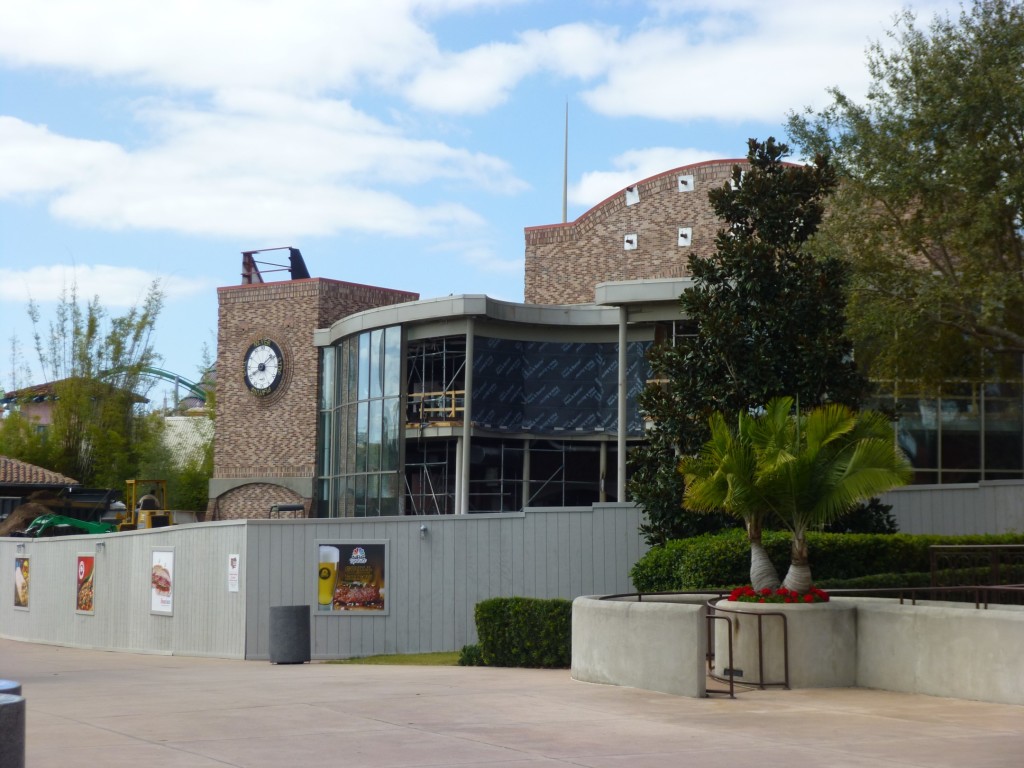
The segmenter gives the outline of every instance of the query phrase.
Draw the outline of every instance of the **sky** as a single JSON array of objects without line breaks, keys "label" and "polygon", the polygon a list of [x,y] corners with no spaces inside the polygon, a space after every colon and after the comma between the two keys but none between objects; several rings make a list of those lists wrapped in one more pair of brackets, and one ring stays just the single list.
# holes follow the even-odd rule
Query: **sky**
[{"label": "sky", "polygon": [[[164,369],[196,381],[206,351],[216,354],[217,287],[240,284],[242,251],[285,246],[299,248],[312,276],[413,291],[424,297],[482,293],[511,302],[524,298],[524,228],[562,221],[564,137],[568,110],[568,220],[633,183],[691,162],[744,157],[748,137],[784,139],[788,113],[828,105],[831,86],[861,101],[869,84],[865,53],[871,42],[885,42],[898,13],[910,8],[924,27],[937,14],[958,15],[959,5],[948,0],[860,0],[405,0],[37,0],[3,3],[0,28],[0,388],[44,381],[34,349],[28,302],[38,304],[44,336],[62,292],[74,289],[83,302],[96,296],[112,317],[125,314],[157,279],[166,298],[152,339]],[[286,250],[256,257],[286,265]]]}]

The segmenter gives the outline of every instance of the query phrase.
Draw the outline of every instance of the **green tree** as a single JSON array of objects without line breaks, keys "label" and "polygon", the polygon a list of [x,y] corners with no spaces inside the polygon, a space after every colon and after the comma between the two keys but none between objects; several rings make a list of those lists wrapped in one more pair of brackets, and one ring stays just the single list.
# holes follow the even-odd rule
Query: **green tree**
[{"label": "green tree", "polygon": [[657,383],[640,395],[639,406],[653,425],[646,445],[634,451],[631,495],[645,506],[648,519],[642,531],[650,544],[698,532],[704,523],[681,509],[684,484],[676,468],[680,456],[696,453],[708,437],[708,419],[716,411],[730,419],[777,396],[791,395],[805,408],[829,401],[857,406],[868,387],[852,360],[852,346],[845,334],[845,305],[846,267],[833,257],[815,258],[806,246],[823,218],[824,202],[836,185],[834,170],[823,156],[806,166],[783,163],[789,148],[771,138],[764,142],[750,139],[747,168],[734,167],[731,183],[709,193],[710,203],[724,225],[716,240],[716,252],[689,262],[695,286],[680,297],[682,313],[692,325],[692,333],[651,349],[650,360]]},{"label": "green tree", "polygon": [[[805,595],[812,587],[806,533],[836,520],[860,502],[910,481],[910,464],[896,446],[891,425],[884,415],[871,411],[855,412],[842,404],[826,404],[803,414],[793,414],[794,399],[785,397],[771,400],[760,414],[739,413],[737,427],[730,427],[721,413],[712,414],[710,424],[711,437],[697,456],[684,457],[679,467],[686,480],[684,503],[695,511],[711,512],[722,509],[746,521],[748,529],[759,528],[773,518],[792,532],[791,565],[782,586]],[[777,573],[760,542],[751,539],[751,582],[755,589],[778,587]]]},{"label": "green tree", "polygon": [[969,377],[1009,368],[1019,377],[1020,353],[1024,352],[1024,5],[1014,0],[974,0],[954,19],[938,17],[923,31],[909,12],[898,18],[888,46],[876,41],[866,53],[871,84],[864,103],[858,103],[838,89],[831,89],[832,103],[823,110],[789,115],[788,134],[806,154],[827,153],[842,179],[819,238],[821,250],[840,255],[854,267],[850,303],[851,331],[862,366],[877,378],[940,380]]},{"label": "green tree", "polygon": [[[35,348],[43,373],[54,386],[52,421],[45,434],[45,457],[33,453],[34,462],[79,480],[83,484],[119,488],[126,478],[133,477],[146,446],[154,444],[149,423],[141,413],[151,384],[143,370],[159,360],[151,344],[151,335],[164,300],[158,282],[153,282],[142,303],[120,316],[110,317],[95,298],[83,306],[74,287],[62,293],[54,317],[43,330],[39,306],[30,301],[29,312],[33,324]],[[28,449],[36,450],[35,444],[13,438],[36,425],[23,425],[0,434],[0,452],[29,461]]]}]

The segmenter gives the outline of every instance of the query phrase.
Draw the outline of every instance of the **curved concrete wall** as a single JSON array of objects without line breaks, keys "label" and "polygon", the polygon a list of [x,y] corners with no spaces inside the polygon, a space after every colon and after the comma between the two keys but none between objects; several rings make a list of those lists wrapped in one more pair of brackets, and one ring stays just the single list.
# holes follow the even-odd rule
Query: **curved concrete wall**
[{"label": "curved concrete wall", "polygon": [[[946,603],[909,605],[888,599],[838,598],[827,606],[802,606],[809,613],[825,607],[824,613],[842,617],[844,637],[853,629],[848,618],[855,613],[855,641],[829,642],[817,636],[821,629],[813,622],[803,623],[810,636],[794,639],[791,634],[802,629],[795,621],[790,629],[791,688],[818,687],[829,666],[842,671],[829,686],[854,686],[1019,705],[1024,705],[1024,612],[1020,606],[1002,606],[983,609]],[[581,597],[573,602],[572,677],[583,681],[621,685],[693,697],[705,696],[706,621],[704,603],[707,596],[691,595],[689,604],[676,597],[674,602],[662,602],[665,598],[645,598],[642,602]],[[807,675],[817,666],[818,676]]]}]

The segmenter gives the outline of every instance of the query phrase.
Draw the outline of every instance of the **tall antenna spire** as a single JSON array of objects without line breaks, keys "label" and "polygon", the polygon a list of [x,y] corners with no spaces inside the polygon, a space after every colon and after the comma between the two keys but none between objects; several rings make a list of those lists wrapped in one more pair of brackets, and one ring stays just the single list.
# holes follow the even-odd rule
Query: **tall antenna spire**
[{"label": "tall antenna spire", "polygon": [[567,223],[567,193],[568,161],[568,120],[569,116],[568,109],[568,101],[566,101],[565,112],[564,154],[563,165],[563,184],[562,207],[562,224]]}]

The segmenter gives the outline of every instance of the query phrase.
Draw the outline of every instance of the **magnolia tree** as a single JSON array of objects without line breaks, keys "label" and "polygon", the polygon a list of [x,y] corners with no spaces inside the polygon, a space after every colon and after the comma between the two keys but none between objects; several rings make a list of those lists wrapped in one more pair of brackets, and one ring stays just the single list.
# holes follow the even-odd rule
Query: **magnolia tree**
[{"label": "magnolia tree", "polygon": [[751,545],[751,583],[755,590],[779,587],[779,578],[761,543],[761,528],[767,521],[775,521],[792,531],[791,564],[782,586],[803,595],[812,589],[806,532],[843,516],[858,503],[910,481],[910,464],[894,443],[892,427],[884,415],[870,411],[855,412],[842,404],[826,404],[803,414],[794,413],[794,399],[784,397],[771,400],[760,414],[740,413],[734,429],[720,412],[710,418],[711,436],[698,455],[682,459],[678,467],[686,482],[684,504],[693,511],[705,513],[722,510],[745,521]]},{"label": "magnolia tree", "polygon": [[730,183],[709,192],[710,203],[723,224],[713,253],[691,258],[689,266],[695,285],[680,297],[681,317],[692,323],[693,332],[650,352],[653,377],[662,383],[643,391],[638,404],[652,424],[645,443],[632,452],[631,497],[644,505],[648,521],[643,530],[649,544],[705,532],[713,517],[694,516],[681,508],[683,482],[676,470],[679,455],[695,454],[707,437],[708,417],[717,410],[731,420],[739,412],[777,396],[794,395],[804,407],[838,401],[857,408],[868,387],[852,359],[852,345],[845,335],[845,266],[838,258],[812,256],[807,245],[823,219],[825,200],[835,188],[834,170],[822,156],[803,166],[783,162],[789,148],[770,138],[748,143],[747,167],[734,166]]}]

